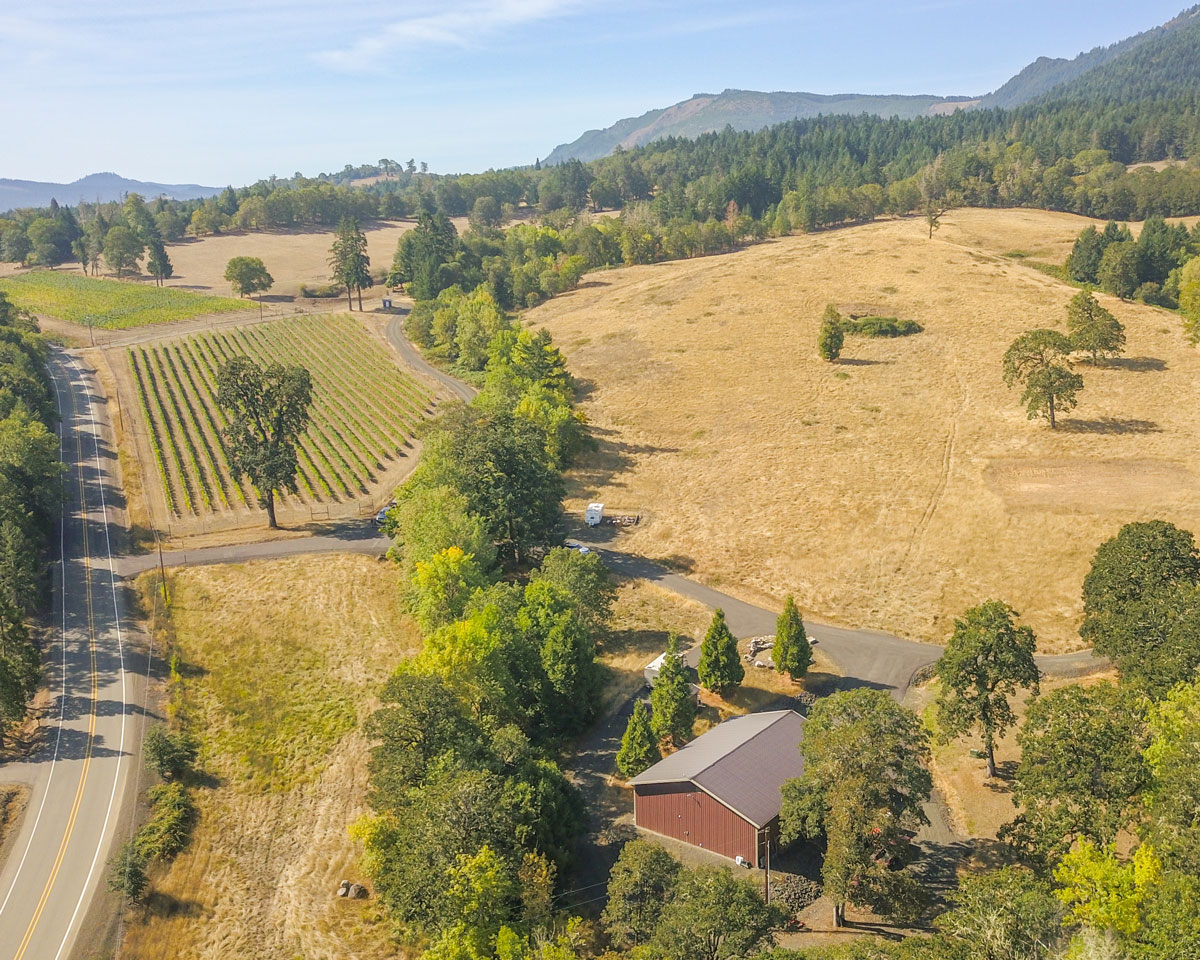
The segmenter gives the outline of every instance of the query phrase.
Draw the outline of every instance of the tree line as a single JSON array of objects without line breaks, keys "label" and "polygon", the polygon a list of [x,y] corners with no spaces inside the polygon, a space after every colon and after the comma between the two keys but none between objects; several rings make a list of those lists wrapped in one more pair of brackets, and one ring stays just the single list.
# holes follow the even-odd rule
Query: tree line
[{"label": "tree line", "polygon": [[28,619],[42,603],[45,571],[44,552],[62,500],[62,465],[59,460],[59,442],[53,430],[58,418],[46,365],[50,349],[32,317],[0,294],[0,741],[26,716],[28,704],[36,689],[40,673],[40,657],[28,626]]}]

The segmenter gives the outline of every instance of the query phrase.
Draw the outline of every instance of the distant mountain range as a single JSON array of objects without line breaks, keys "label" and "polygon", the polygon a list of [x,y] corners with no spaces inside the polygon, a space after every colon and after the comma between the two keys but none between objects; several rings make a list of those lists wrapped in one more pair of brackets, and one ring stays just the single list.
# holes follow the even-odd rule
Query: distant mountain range
[{"label": "distant mountain range", "polygon": [[1195,6],[1165,24],[1106,47],[1097,47],[1070,60],[1041,57],[993,92],[981,97],[881,96],[851,94],[827,96],[805,93],[728,90],[718,95],[698,94],[686,101],[620,121],[605,129],[589,130],[571,143],[559,145],[542,161],[546,165],[573,159],[589,161],[611,154],[617,147],[628,149],[670,136],[692,138],[730,126],[736,130],[755,130],[781,122],[823,115],[864,113],[904,118],[947,113],[960,109],[1021,106],[1041,98],[1108,97],[1122,99],[1159,94],[1195,91],[1200,79],[1200,6]]},{"label": "distant mountain range", "polygon": [[0,178],[0,212],[27,207],[39,208],[47,206],[53,198],[61,205],[73,206],[82,201],[99,202],[120,201],[127,193],[137,193],[149,200],[163,195],[168,198],[182,200],[202,198],[217,194],[222,189],[194,184],[164,184],[128,179],[106,172],[88,175],[69,184]]}]

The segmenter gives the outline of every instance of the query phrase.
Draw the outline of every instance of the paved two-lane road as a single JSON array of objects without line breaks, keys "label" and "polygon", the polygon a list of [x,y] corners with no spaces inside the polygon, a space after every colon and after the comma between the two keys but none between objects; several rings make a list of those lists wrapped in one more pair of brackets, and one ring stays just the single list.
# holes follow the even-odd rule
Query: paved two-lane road
[{"label": "paved two-lane road", "polygon": [[45,680],[54,696],[44,715],[45,746],[27,761],[0,766],[0,781],[27,783],[32,793],[17,837],[0,869],[0,960],[57,960],[70,956],[95,891],[105,878],[106,864],[131,791],[141,721],[133,705],[145,690],[134,673],[122,620],[121,586],[111,568],[114,498],[120,492],[114,478],[115,454],[106,441],[104,401],[90,371],[73,356],[57,349],[50,362],[61,419],[61,457],[65,465],[63,517],[57,534],[59,558],[54,573],[54,637],[43,653]]}]

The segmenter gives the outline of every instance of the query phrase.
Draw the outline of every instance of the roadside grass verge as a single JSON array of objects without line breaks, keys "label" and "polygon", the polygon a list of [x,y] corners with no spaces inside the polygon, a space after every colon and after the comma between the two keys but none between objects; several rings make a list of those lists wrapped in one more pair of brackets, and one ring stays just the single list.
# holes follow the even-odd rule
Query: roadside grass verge
[{"label": "roadside grass verge", "polygon": [[171,287],[161,287],[129,281],[87,277],[62,271],[37,270],[0,279],[0,292],[5,292],[18,307],[80,325],[115,330],[187,319],[199,316],[256,309],[258,305],[252,301],[204,295]]},{"label": "roadside grass verge", "polygon": [[[174,860],[151,871],[153,893],[127,926],[122,956],[134,960],[188,956],[251,956],[268,960],[354,956],[374,960],[396,955],[376,901],[342,901],[333,895],[341,879],[363,880],[346,826],[366,810],[368,744],[358,732],[388,674],[419,645],[418,631],[402,611],[398,566],[362,556],[341,554],[175,571],[169,575],[170,610],[155,632],[167,646],[175,667],[170,712],[201,743],[198,765],[210,783],[196,793],[197,819],[192,842]],[[137,581],[147,609],[153,609],[154,573]]]}]

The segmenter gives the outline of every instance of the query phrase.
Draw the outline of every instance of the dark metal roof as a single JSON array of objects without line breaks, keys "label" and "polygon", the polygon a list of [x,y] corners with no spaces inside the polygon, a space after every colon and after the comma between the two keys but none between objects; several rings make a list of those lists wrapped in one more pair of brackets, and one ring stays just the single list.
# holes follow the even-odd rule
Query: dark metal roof
[{"label": "dark metal roof", "polygon": [[783,710],[748,715],[729,719],[632,779],[633,786],[690,781],[758,828],[764,827],[781,812],[781,786],[786,780],[800,776],[803,771],[803,758],[798,746],[803,736],[804,717],[792,710]]}]

